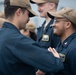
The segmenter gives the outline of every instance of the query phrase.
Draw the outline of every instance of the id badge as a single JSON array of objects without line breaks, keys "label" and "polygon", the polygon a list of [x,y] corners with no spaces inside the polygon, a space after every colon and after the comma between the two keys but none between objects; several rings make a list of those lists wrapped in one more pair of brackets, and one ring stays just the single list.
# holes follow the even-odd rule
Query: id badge
[{"label": "id badge", "polygon": [[49,35],[45,35],[45,33],[42,38],[42,41],[49,41]]}]

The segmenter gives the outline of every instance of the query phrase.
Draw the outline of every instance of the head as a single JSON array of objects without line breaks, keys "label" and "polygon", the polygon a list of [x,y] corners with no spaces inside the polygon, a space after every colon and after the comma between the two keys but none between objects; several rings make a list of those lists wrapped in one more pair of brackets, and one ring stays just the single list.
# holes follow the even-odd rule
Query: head
[{"label": "head", "polygon": [[65,36],[66,33],[66,37],[68,35],[70,35],[76,31],[76,10],[74,10],[70,8],[64,8],[59,11],[57,12],[49,12],[48,15],[50,18],[53,17],[55,18],[55,23],[53,25],[54,30],[54,34],[55,34],[61,37]]},{"label": "head", "polygon": [[47,14],[48,11],[53,12],[51,11],[56,11],[58,4],[59,0],[30,0],[32,4],[33,3],[38,5],[38,10],[40,14],[40,16],[44,18],[48,17]]},{"label": "head", "polygon": [[[9,21],[15,24],[17,24],[17,25],[19,29],[23,29],[24,28],[26,23],[29,21],[29,17],[37,16],[35,15],[37,14],[33,12],[31,8],[29,0],[5,0],[4,2],[4,6],[5,18]],[[11,11],[10,12],[10,10],[11,10]]]},{"label": "head", "polygon": [[36,36],[35,31],[36,27],[34,23],[30,21],[26,24],[26,25],[24,29],[21,30],[21,32],[22,34],[31,38],[34,40],[36,40]]}]

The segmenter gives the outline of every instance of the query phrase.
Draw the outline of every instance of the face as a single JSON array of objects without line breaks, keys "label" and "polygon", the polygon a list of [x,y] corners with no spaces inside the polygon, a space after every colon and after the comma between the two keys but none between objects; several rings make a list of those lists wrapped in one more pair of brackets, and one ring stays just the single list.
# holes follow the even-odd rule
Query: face
[{"label": "face", "polygon": [[47,3],[49,2],[45,3],[41,3],[37,4],[38,6],[38,10],[40,14],[41,17],[46,18],[47,16],[47,12],[50,11],[50,4],[52,3]]},{"label": "face", "polygon": [[67,20],[62,18],[55,18],[55,23],[53,25],[54,34],[60,37],[62,37],[66,32]]},{"label": "face", "polygon": [[26,12],[21,12],[21,14],[19,18],[19,23],[20,29],[24,29],[24,28],[26,24],[27,22],[28,24],[29,18],[29,11],[27,10],[24,11]]}]

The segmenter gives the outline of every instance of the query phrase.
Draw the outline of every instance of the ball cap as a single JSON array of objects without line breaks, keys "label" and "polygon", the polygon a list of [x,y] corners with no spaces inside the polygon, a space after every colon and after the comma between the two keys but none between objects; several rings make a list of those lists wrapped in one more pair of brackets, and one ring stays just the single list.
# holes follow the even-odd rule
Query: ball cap
[{"label": "ball cap", "polygon": [[58,4],[59,2],[59,0],[30,0],[31,3],[35,3],[35,4],[48,2],[52,2]]},{"label": "ball cap", "polygon": [[56,17],[61,18],[66,18],[67,19],[76,25],[76,10],[69,8],[64,8],[62,9],[57,12],[49,12],[47,13],[50,18],[55,17],[53,18],[58,18]]},{"label": "ball cap", "polygon": [[11,6],[19,6],[20,7],[26,8],[30,12],[29,17],[38,16],[32,9],[29,0],[10,0],[10,4],[8,5],[8,3],[7,4],[5,4],[5,7],[7,7],[8,6],[9,7],[9,5]]}]

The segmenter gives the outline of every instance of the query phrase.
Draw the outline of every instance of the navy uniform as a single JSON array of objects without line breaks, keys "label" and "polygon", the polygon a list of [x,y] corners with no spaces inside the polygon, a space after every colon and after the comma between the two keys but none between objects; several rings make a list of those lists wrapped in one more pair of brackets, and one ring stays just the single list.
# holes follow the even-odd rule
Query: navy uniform
[{"label": "navy uniform", "polygon": [[63,70],[57,74],[55,75],[76,75],[76,32],[74,33],[67,38],[64,42],[59,44],[57,48],[57,50],[59,53],[61,57],[62,61],[64,64],[64,70]]},{"label": "navy uniform", "polygon": [[44,49],[39,46],[36,42],[31,39],[27,37],[26,37],[20,33],[20,32],[13,24],[6,22],[4,22],[3,26],[0,30],[0,75],[35,75],[35,68],[37,68],[45,72],[55,72],[60,70],[63,69],[63,65],[62,61],[58,58],[55,58],[52,53],[47,50]]},{"label": "navy uniform", "polygon": [[38,44],[44,48],[46,48],[46,49],[50,47],[55,48],[56,48],[56,47],[58,44],[60,40],[59,37],[58,37],[53,34],[53,30],[52,25],[54,21],[54,19],[52,19],[48,24],[45,29],[44,31],[44,26],[46,22],[45,20],[44,23],[41,25],[43,26],[38,28],[37,36],[37,40]]}]

